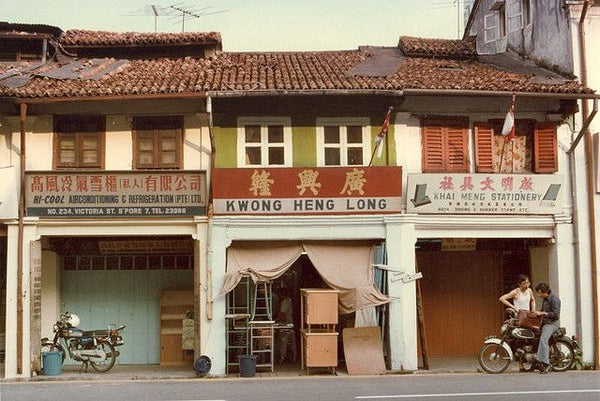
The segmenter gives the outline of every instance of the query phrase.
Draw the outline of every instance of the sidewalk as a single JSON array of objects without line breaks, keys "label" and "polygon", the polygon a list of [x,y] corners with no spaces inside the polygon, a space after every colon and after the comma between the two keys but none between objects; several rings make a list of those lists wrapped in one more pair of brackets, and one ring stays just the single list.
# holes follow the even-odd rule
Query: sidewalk
[{"label": "sidewalk", "polygon": [[[7,381],[79,381],[101,380],[110,381],[149,380],[200,379],[191,366],[130,365],[121,365],[117,364],[109,373],[97,373],[90,367],[87,372],[81,371],[81,365],[63,365],[61,375],[51,376],[42,375],[26,379],[7,379]],[[389,371],[385,374],[430,374],[453,373],[476,373],[481,372],[477,359],[473,358],[430,358],[430,369],[426,370],[421,367],[418,371],[410,372]],[[289,366],[277,366],[275,372],[269,372],[257,371],[255,377],[259,378],[278,377],[293,377],[306,376],[306,372],[300,371],[299,366],[291,365]],[[205,378],[238,378],[239,374],[219,375],[213,375],[209,373]],[[328,369],[323,371],[311,372],[311,376],[331,375]],[[345,367],[341,367],[336,373],[337,376],[348,376]],[[517,364],[513,363],[505,373],[517,372]],[[0,372],[4,374],[4,366],[0,363]],[[0,377],[0,381],[5,380]]]}]

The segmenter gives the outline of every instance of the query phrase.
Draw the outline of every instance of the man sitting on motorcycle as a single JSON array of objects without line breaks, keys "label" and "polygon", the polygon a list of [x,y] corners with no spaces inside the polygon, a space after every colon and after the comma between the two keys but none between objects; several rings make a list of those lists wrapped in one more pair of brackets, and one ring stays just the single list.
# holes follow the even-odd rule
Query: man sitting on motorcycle
[{"label": "man sitting on motorcycle", "polygon": [[549,341],[553,333],[559,329],[559,322],[561,303],[560,299],[555,295],[551,294],[550,286],[544,282],[539,282],[535,288],[536,292],[543,300],[541,311],[536,311],[536,315],[542,316],[542,324],[541,333],[537,355],[537,361],[541,375],[550,372],[549,354]]}]

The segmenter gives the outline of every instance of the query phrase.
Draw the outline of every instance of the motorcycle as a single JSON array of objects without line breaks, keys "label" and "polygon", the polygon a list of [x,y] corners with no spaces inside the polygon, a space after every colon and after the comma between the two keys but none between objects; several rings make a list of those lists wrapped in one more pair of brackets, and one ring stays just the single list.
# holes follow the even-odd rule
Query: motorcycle
[{"label": "motorcycle", "polygon": [[[513,360],[521,362],[526,372],[536,369],[537,352],[541,331],[520,327],[517,319],[512,318],[506,320],[501,327],[501,336],[492,335],[485,338],[483,347],[479,350],[478,361],[484,371],[491,374],[498,374],[504,372]],[[552,335],[549,342],[550,348],[549,358],[551,369],[556,372],[563,372],[571,369],[574,362],[576,353],[579,352],[579,345],[575,336],[569,338],[566,334],[566,329],[562,327]]]},{"label": "motorcycle", "polygon": [[42,338],[42,352],[57,351],[61,353],[62,357],[62,364],[65,360],[67,351],[70,358],[75,361],[82,362],[87,373],[88,362],[95,371],[102,373],[108,372],[115,364],[116,360],[120,353],[114,348],[124,344],[121,331],[125,328],[125,325],[112,329],[110,324],[108,329],[85,331],[78,328],[80,320],[77,315],[66,312],[61,315],[59,320],[53,325],[54,336],[52,340],[46,338]]}]

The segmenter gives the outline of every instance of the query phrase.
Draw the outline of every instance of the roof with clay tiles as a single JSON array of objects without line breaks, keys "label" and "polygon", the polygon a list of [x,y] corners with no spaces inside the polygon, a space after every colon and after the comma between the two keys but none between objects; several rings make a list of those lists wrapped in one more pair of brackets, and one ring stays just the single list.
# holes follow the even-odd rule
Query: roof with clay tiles
[{"label": "roof with clay tiles", "polygon": [[[347,91],[397,91],[413,89],[496,91],[573,94],[593,93],[575,81],[559,78],[545,70],[537,69],[540,74],[548,74],[545,80],[528,73],[511,71],[479,60],[470,44],[459,40],[427,39],[401,37],[398,48],[383,48],[399,54],[383,60],[394,60],[394,68],[390,74],[380,76],[354,73],[356,67],[372,61],[378,54],[365,48],[342,51],[266,52],[219,52],[208,58],[185,57],[180,58],[133,59],[117,63],[113,60],[93,59],[87,67],[80,59],[78,66],[83,72],[66,79],[51,78],[59,75],[47,72],[62,66],[51,64],[27,71],[23,66],[0,65],[0,96],[27,98],[56,98],[137,95],[202,95],[208,91],[226,92],[233,95],[244,92],[265,91],[275,94],[300,92]],[[132,44],[136,41],[167,41],[170,34],[160,34],[160,40],[152,34],[106,33],[106,35],[97,33],[87,38],[83,33],[72,37],[71,41],[62,43],[107,45],[113,43]],[[24,85],[7,87],[2,79],[12,71],[12,80],[22,74],[30,77]],[[190,34],[190,38],[201,38],[208,34]],[[105,73],[97,73],[85,68],[94,68]],[[61,68],[69,70],[69,64]]]}]

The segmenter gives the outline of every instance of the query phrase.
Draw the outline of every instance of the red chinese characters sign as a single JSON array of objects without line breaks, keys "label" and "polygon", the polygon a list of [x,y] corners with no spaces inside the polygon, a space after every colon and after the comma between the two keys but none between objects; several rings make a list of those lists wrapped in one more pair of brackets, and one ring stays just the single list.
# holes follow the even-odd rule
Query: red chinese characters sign
[{"label": "red chinese characters sign", "polygon": [[213,188],[214,214],[338,214],[375,213],[400,213],[401,197],[401,182],[402,172],[401,167],[359,167],[335,167],[319,168],[315,167],[295,168],[256,168],[234,169],[215,169],[212,174]]},{"label": "red chinese characters sign", "polygon": [[206,181],[204,172],[187,172],[154,171],[150,172],[96,172],[92,173],[78,172],[31,172],[26,174],[26,211],[28,216],[67,217],[114,217],[125,216],[129,217],[162,216],[185,216],[206,214]]}]

